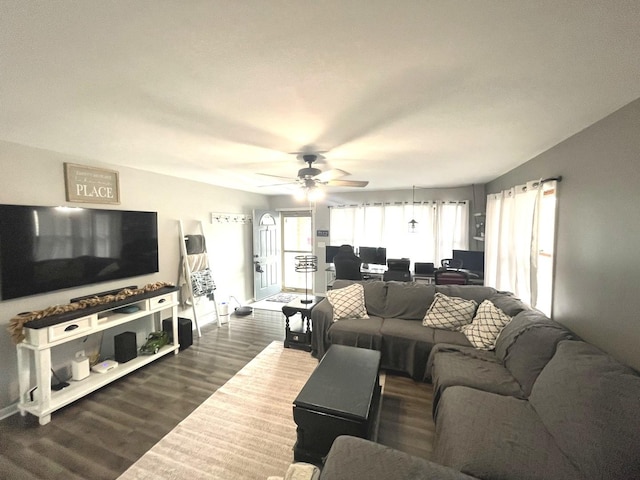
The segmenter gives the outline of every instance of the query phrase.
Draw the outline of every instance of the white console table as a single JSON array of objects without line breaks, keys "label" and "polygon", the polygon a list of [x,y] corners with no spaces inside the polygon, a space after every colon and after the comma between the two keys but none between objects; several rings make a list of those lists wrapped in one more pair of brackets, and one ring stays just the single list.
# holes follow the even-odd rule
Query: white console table
[{"label": "white console table", "polygon": [[[138,295],[113,303],[32,321],[24,324],[26,340],[17,345],[17,360],[20,396],[18,406],[20,413],[24,416],[28,412],[38,417],[41,425],[49,423],[51,419],[51,413],[69,404],[127,374],[170,353],[177,354],[179,349],[177,323],[178,308],[177,289],[173,287],[166,287],[159,290]],[[95,333],[102,332],[142,319],[135,324],[137,337],[144,338],[151,332],[161,330],[163,317],[170,313],[173,327],[173,343],[162,347],[158,353],[151,355],[141,355],[105,373],[97,373],[91,372],[89,377],[79,381],[70,381],[68,386],[58,391],[51,390],[52,349]],[[127,306],[136,306],[138,310],[131,313],[118,313],[116,310]]]}]

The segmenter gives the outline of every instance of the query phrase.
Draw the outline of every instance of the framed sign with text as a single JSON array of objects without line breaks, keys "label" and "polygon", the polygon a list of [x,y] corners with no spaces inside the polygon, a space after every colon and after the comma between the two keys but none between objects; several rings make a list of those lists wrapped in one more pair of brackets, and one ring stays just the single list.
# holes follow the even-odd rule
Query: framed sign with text
[{"label": "framed sign with text", "polygon": [[64,163],[65,180],[66,200],[70,202],[96,203],[103,204],[120,204],[119,179],[119,175],[117,171],[68,163]]}]

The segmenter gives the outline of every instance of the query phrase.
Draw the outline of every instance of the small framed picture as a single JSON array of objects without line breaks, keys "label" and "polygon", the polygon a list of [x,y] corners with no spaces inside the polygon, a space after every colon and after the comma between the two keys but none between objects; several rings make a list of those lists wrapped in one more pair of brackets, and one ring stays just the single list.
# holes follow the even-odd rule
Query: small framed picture
[{"label": "small framed picture", "polygon": [[119,175],[117,171],[68,163],[64,163],[65,180],[66,200],[70,202],[74,202],[104,204],[120,204]]}]

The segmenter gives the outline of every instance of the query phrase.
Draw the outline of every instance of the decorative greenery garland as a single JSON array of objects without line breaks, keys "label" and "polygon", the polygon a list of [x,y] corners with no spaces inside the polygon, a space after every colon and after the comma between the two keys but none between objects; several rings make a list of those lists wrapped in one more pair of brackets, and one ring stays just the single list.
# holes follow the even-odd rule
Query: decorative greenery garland
[{"label": "decorative greenery garland", "polygon": [[117,293],[103,296],[95,296],[64,305],[57,305],[49,307],[43,310],[20,313],[11,319],[7,329],[10,333],[14,343],[17,344],[23,341],[25,337],[23,330],[24,324],[31,321],[73,311],[81,310],[86,308],[110,303],[123,300],[129,297],[158,290],[165,287],[173,287],[173,284],[164,282],[155,282],[136,289],[125,288]]}]

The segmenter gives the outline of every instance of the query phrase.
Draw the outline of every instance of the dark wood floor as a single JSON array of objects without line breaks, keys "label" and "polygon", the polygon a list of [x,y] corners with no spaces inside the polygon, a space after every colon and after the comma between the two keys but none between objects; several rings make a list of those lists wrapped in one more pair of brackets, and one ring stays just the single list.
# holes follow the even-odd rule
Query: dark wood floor
[{"label": "dark wood floor", "polygon": [[[284,338],[284,321],[281,313],[255,309],[252,315],[244,317],[232,316],[230,325],[203,327],[203,337],[195,338],[193,346],[176,355],[169,355],[52,414],[52,422],[41,427],[35,417],[15,415],[0,421],[0,479],[15,480],[45,479],[50,480],[115,479],[159,440],[270,343]],[[431,419],[432,386],[401,377],[387,375],[378,442],[426,458],[430,457],[434,426]]]}]

